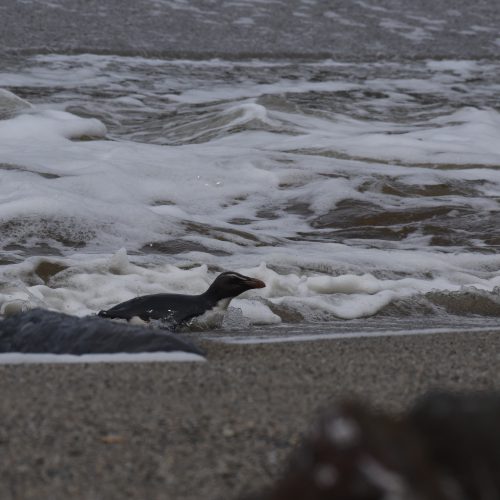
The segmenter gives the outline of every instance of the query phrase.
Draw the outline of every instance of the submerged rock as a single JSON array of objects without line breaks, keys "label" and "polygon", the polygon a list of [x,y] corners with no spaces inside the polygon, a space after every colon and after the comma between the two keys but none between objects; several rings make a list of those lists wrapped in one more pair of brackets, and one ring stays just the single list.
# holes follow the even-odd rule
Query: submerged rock
[{"label": "submerged rock", "polygon": [[118,323],[97,317],[87,317],[81,318],[60,313],[39,309],[35,309],[25,312],[21,312],[0,321],[0,352],[71,354],[79,355],[86,354],[130,353],[153,352],[169,352],[178,351],[197,354],[203,354],[196,346],[172,333],[156,330],[150,328]]},{"label": "submerged rock", "polygon": [[408,416],[408,421],[419,433],[427,451],[429,461],[434,464],[441,477],[446,479],[448,486],[456,490],[454,498],[467,499],[500,499],[500,394],[483,392],[464,394],[437,392],[427,395],[416,403]]},{"label": "submerged rock", "polygon": [[323,414],[301,446],[293,455],[283,478],[267,493],[257,498],[264,500],[456,500],[500,499],[500,394],[465,394],[433,393],[422,398],[408,414],[397,417],[378,413],[364,405],[350,402],[342,403]]},{"label": "submerged rock", "polygon": [[5,89],[0,88],[0,120],[8,119],[22,112],[32,108],[32,105],[28,102],[22,99],[13,93]]}]

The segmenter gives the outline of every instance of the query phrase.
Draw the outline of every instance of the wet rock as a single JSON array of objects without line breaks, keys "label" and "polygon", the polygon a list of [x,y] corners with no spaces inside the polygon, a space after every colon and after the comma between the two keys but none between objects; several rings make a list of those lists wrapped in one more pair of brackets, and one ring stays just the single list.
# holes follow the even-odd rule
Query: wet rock
[{"label": "wet rock", "polygon": [[420,434],[425,445],[430,462],[434,463],[441,476],[447,479],[449,485],[456,490],[454,498],[475,499],[500,499],[500,393],[476,393],[464,394],[437,392],[428,395],[418,401],[408,416],[408,420]]},{"label": "wet rock", "polygon": [[257,498],[264,500],[459,500],[500,499],[500,394],[470,394],[434,393],[425,396],[405,415],[397,417],[378,413],[359,403],[345,402],[324,413],[300,447],[294,454],[282,479],[266,494]]},{"label": "wet rock", "polygon": [[51,278],[60,272],[64,271],[68,267],[61,263],[53,261],[45,260],[41,260],[38,264],[34,270],[35,274],[46,284],[49,282]]},{"label": "wet rock", "polygon": [[262,497],[268,500],[328,500],[332,499],[353,500],[372,500],[388,498],[401,500],[420,499],[439,500],[447,498],[442,493],[419,437],[407,423],[375,412],[356,403],[343,403],[323,415],[303,444],[294,455],[284,476],[268,496]]},{"label": "wet rock", "polygon": [[28,102],[20,98],[11,92],[5,89],[0,89],[0,120],[8,119],[22,112],[32,108],[32,105]]},{"label": "wet rock", "polygon": [[33,310],[12,315],[0,322],[0,352],[71,354],[79,355],[84,354],[159,352],[169,352],[178,351],[199,354],[203,354],[195,345],[175,334],[150,328],[118,323],[97,317],[86,317],[82,318],[40,309]]}]

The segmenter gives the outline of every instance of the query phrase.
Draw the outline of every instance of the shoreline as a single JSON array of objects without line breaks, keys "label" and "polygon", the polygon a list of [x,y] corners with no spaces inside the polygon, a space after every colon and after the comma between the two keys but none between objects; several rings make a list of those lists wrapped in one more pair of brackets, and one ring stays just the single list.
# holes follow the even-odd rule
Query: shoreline
[{"label": "shoreline", "polygon": [[182,363],[43,365],[0,365],[3,390],[0,411],[0,495],[2,499],[76,498],[80,499],[114,498],[233,499],[256,492],[277,478],[291,452],[322,406],[346,397],[359,399],[387,412],[403,411],[428,390],[441,389],[457,391],[500,390],[500,332],[485,332],[327,340],[293,343],[239,345],[201,339],[198,345],[207,352],[208,363]]}]

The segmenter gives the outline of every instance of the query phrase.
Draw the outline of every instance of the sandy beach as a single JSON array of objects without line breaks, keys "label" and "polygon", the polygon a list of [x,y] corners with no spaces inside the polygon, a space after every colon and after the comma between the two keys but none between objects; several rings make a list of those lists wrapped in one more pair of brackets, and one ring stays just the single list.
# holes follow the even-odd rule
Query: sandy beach
[{"label": "sandy beach", "polygon": [[125,498],[178,499],[231,499],[257,491],[277,477],[287,457],[320,408],[340,398],[355,397],[389,411],[402,411],[420,395],[433,388],[457,390],[500,390],[500,335],[496,332],[481,333],[446,333],[422,336],[368,338],[259,345],[226,345],[211,341],[202,343],[209,361],[200,363],[60,365],[21,365],[0,367],[2,394],[0,405],[0,498],[5,499],[121,499]]}]

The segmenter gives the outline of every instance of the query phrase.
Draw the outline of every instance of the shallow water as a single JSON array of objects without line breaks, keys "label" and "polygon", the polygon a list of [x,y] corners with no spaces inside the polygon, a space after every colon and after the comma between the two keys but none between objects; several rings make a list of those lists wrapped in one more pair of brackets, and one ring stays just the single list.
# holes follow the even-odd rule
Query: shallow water
[{"label": "shallow water", "polygon": [[3,65],[0,76],[0,160],[0,304],[21,300],[25,307],[40,306],[83,316],[140,294],[171,291],[201,293],[219,271],[231,269],[264,279],[268,286],[235,300],[221,331],[239,327],[280,331],[284,327],[348,332],[369,331],[373,322],[384,328],[417,329],[493,326],[500,311],[500,258],[498,254],[500,121],[496,97],[500,88],[500,64],[489,61],[443,61],[350,63],[330,61],[247,60],[169,61],[135,57],[50,55],[19,59]]}]

